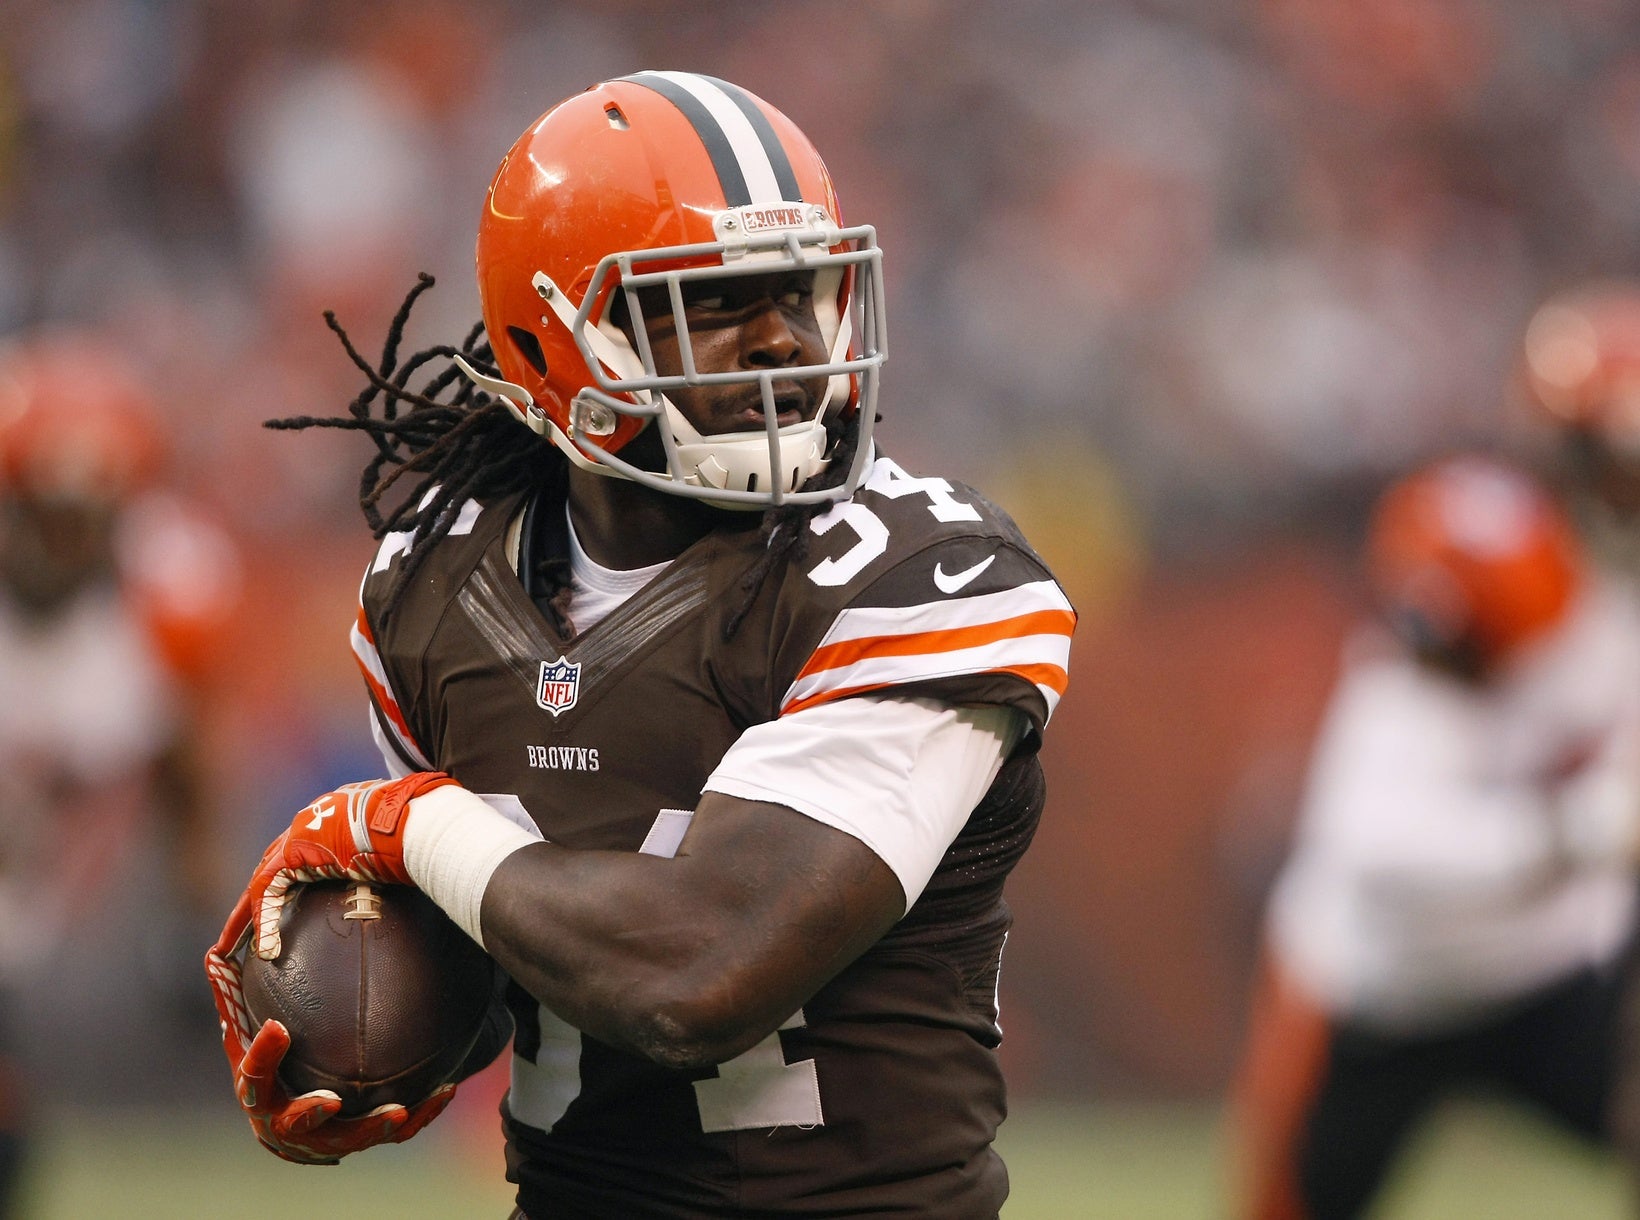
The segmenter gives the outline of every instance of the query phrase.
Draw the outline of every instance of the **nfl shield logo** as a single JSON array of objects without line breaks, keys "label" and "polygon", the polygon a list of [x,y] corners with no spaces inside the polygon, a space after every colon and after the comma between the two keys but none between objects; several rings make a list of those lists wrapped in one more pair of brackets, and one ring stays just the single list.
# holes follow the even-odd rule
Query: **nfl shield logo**
[{"label": "nfl shield logo", "polygon": [[555,661],[542,661],[540,669],[536,697],[539,706],[556,716],[574,706],[578,698],[581,663],[560,659]]}]

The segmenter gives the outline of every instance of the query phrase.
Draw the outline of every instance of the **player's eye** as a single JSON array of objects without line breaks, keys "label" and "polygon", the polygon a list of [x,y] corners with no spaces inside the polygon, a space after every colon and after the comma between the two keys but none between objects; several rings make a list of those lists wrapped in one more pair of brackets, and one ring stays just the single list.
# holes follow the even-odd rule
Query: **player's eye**
[{"label": "player's eye", "polygon": [[778,299],[781,305],[790,308],[800,308],[809,302],[813,296],[812,281],[805,281],[793,283],[783,286]]},{"label": "player's eye", "polygon": [[684,286],[685,307],[693,314],[735,314],[771,301],[781,309],[800,310],[807,306],[813,295],[813,274],[804,273],[774,278],[759,276],[739,277],[731,280],[702,282]]}]

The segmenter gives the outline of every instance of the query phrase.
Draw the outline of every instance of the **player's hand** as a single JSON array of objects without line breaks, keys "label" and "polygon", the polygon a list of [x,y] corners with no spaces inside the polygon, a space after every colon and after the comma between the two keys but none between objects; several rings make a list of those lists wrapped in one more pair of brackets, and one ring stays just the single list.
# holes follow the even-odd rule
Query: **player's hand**
[{"label": "player's hand", "polygon": [[338,1117],[342,1102],[336,1093],[321,1089],[292,1098],[277,1077],[278,1069],[291,1042],[284,1024],[270,1019],[253,1033],[251,1017],[244,1001],[240,955],[250,936],[253,897],[248,890],[235,906],[217,942],[207,951],[205,965],[220,1019],[224,1050],[233,1075],[235,1093],[260,1144],[284,1159],[303,1164],[336,1164],[342,1156],[379,1144],[408,1140],[436,1117],[454,1095],[455,1085],[445,1085],[412,1108],[390,1103],[357,1118]]},{"label": "player's hand", "polygon": [[290,1036],[280,1021],[266,1021],[248,1047],[235,1074],[235,1091],[259,1142],[270,1151],[284,1159],[303,1164],[336,1164],[341,1157],[382,1143],[399,1143],[412,1137],[442,1112],[455,1093],[455,1086],[446,1084],[413,1108],[388,1103],[356,1118],[337,1117],[342,1103],[336,1093],[323,1089],[291,1098],[277,1078],[277,1069],[290,1044]]},{"label": "player's hand", "polygon": [[296,815],[290,828],[269,846],[246,888],[255,922],[251,950],[267,960],[277,956],[280,949],[280,917],[287,892],[292,885],[319,880],[347,879],[384,884],[412,885],[402,856],[404,819],[411,798],[456,781],[443,772],[418,772],[396,780],[378,780],[349,784],[321,796]]}]

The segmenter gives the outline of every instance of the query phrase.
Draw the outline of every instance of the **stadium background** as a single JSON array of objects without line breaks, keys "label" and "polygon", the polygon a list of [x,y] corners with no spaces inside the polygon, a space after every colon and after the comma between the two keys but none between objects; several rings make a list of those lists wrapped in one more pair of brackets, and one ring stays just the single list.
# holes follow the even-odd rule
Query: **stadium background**
[{"label": "stadium background", "polygon": [[[0,20],[0,335],[51,322],[99,327],[161,386],[180,487],[216,511],[246,555],[247,605],[210,687],[208,729],[224,826],[224,903],[266,838],[311,794],[377,769],[344,636],[369,539],[353,498],[366,448],[353,437],[263,432],[264,417],[340,411],[357,379],[319,315],[332,307],[369,352],[417,270],[439,277],[406,346],[458,338],[477,316],[470,245],[485,182],[508,143],[545,105],[598,79],[648,66],[722,75],[771,99],[813,136],[838,180],[849,220],[876,224],[886,251],[891,327],[880,439],[903,464],[974,481],[1023,521],[1082,609],[1071,687],[1046,746],[1052,798],[1038,844],[1009,887],[1018,918],[1003,977],[1003,1019],[1018,1116],[1004,1132],[1018,1183],[1009,1216],[1209,1217],[1219,1209],[1218,1105],[1234,1063],[1263,893],[1279,860],[1339,639],[1358,603],[1348,560],[1367,496],[1410,461],[1468,443],[1543,444],[1513,385],[1521,326],[1547,292],[1593,277],[1640,272],[1640,11],[1624,0],[1013,0],[1008,5],[950,0],[653,2],[8,0]],[[318,1174],[288,1169],[253,1148],[234,1115],[206,1007],[180,1003],[162,1049],[120,1027],[115,995],[62,1018],[105,1024],[110,1049],[93,1082],[38,1047],[55,1136],[32,1192],[37,1215],[275,1215],[299,1199],[353,1200],[353,1215],[471,1215],[447,1199],[502,1200],[483,1090],[424,1140]],[[1477,1105],[1452,1111],[1384,1211],[1395,1216],[1621,1215],[1616,1172],[1524,1120]],[[95,935],[145,935],[141,883],[130,878]]]}]

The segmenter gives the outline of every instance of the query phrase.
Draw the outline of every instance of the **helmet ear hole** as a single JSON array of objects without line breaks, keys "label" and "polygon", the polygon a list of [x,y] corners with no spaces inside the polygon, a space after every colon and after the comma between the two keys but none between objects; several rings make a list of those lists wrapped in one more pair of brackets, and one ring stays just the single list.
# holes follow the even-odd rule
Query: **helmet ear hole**
[{"label": "helmet ear hole", "polygon": [[508,326],[507,333],[517,351],[534,370],[538,375],[544,377],[547,372],[547,362],[539,340],[532,332],[516,326]]}]

